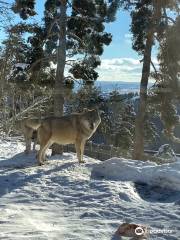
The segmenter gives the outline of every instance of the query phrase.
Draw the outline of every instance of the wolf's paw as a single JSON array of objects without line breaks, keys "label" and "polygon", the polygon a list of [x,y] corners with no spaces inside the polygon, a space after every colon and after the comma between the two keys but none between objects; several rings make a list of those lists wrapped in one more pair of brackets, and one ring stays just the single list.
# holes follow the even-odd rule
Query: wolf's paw
[{"label": "wolf's paw", "polygon": [[87,163],[83,160],[78,163],[80,164]]},{"label": "wolf's paw", "polygon": [[47,154],[44,160],[43,159],[44,162],[49,160]]},{"label": "wolf's paw", "polygon": [[38,162],[38,165],[41,166],[45,164],[44,162]]}]

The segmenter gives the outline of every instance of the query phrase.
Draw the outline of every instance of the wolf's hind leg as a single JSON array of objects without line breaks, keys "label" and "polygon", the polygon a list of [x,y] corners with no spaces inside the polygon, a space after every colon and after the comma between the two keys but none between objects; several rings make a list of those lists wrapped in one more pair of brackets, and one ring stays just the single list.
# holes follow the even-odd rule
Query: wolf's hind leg
[{"label": "wolf's hind leg", "polygon": [[33,147],[33,151],[37,150],[36,149],[36,140],[34,140]]},{"label": "wolf's hind leg", "polygon": [[47,160],[46,157],[46,151],[52,144],[52,142],[50,140],[44,148],[42,157],[43,161],[43,162]]},{"label": "wolf's hind leg", "polygon": [[75,145],[77,156],[79,163],[83,163],[84,161],[83,160],[84,146],[85,142],[81,140],[78,139],[75,144]]},{"label": "wolf's hind leg", "polygon": [[38,163],[39,165],[43,165],[45,159],[44,158],[46,150],[49,144],[48,140],[47,142],[43,143],[40,147],[40,149],[38,153],[38,159],[37,157]]},{"label": "wolf's hind leg", "polygon": [[41,126],[38,130],[38,140],[40,145],[40,149],[37,156],[38,164],[41,165],[42,165],[45,159],[45,153],[47,148],[51,145],[50,138],[50,134],[48,134],[48,132],[42,127]]},{"label": "wolf's hind leg", "polygon": [[33,151],[37,150],[36,149],[37,141],[37,131],[33,131],[32,137],[33,139]]},{"label": "wolf's hind leg", "polygon": [[30,153],[31,149],[31,143],[32,139],[33,129],[26,127],[24,129],[24,134],[26,146],[25,153],[28,154]]}]

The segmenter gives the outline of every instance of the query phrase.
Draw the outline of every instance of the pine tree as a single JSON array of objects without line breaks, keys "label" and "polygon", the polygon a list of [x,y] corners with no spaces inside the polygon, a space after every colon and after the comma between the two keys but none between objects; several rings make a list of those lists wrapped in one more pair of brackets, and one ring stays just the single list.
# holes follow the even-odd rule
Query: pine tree
[{"label": "pine tree", "polygon": [[121,94],[117,91],[116,90],[111,92],[108,101],[109,110],[110,114],[110,129],[109,133],[110,133],[111,144],[116,147],[121,147],[121,149],[126,151],[132,147],[134,131],[134,126],[135,114],[133,105],[128,98],[128,94]]},{"label": "pine tree", "polygon": [[[31,41],[36,43],[37,56],[32,62],[31,67],[33,71],[34,66],[38,72],[41,67],[42,62],[44,62],[57,64],[56,74],[54,86],[54,116],[61,116],[63,113],[65,87],[73,88],[74,80],[81,80],[88,84],[92,83],[97,79],[98,75],[95,69],[100,63],[99,57],[103,52],[103,46],[110,44],[112,36],[104,31],[104,23],[110,21],[114,20],[114,15],[118,6],[118,0],[111,1],[99,0],[94,1],[86,0],[81,1],[75,0],[71,1],[63,0],[48,0],[45,2],[44,21],[44,25],[39,33],[38,31],[31,40]],[[29,16],[33,16],[35,13],[34,11],[35,1],[26,1],[16,0],[13,8],[15,12],[20,14],[23,19],[27,19]],[[67,77],[64,73],[66,63],[69,67]],[[68,15],[69,11],[72,14]]]},{"label": "pine tree", "polygon": [[[153,0],[147,0],[133,1],[120,1],[124,8],[131,11],[132,22],[131,27],[131,31],[133,35],[133,49],[137,51],[143,57],[142,62],[143,62],[142,75],[140,87],[140,100],[139,104],[138,113],[136,119],[135,137],[134,144],[134,151],[133,155],[134,159],[142,159],[144,150],[145,122],[147,118],[147,102],[148,94],[147,90],[148,82],[150,75],[150,66],[152,65],[154,69],[154,65],[151,58],[153,46],[155,43],[155,39],[159,44],[160,39],[157,37],[164,33],[165,29],[167,25],[167,21],[172,20],[167,14],[166,10],[169,9],[178,12],[180,0],[166,0],[168,1],[160,0],[159,1]],[[167,74],[170,74],[169,69]],[[164,52],[165,54],[165,47]]]},{"label": "pine tree", "polygon": [[174,130],[175,126],[180,124],[180,119],[177,112],[177,108],[180,97],[180,86],[179,82],[180,68],[179,64],[180,60],[180,48],[179,50],[180,42],[180,17],[178,16],[174,19],[168,18],[166,13],[165,16],[166,16],[165,29],[158,35],[159,43],[160,41],[158,58],[160,63],[160,67],[159,70],[153,73],[153,77],[157,80],[152,91],[151,100],[154,107],[159,114],[164,125],[164,133],[166,137],[175,142],[180,143],[180,139],[175,136]]},{"label": "pine tree", "polygon": [[[37,54],[32,61],[32,68],[34,71],[34,67],[41,68],[41,62],[45,61],[49,62],[52,61],[56,64],[59,60],[62,66],[67,63],[69,67],[68,71],[69,73],[67,77],[62,76],[60,80],[54,82],[61,82],[61,86],[58,86],[62,95],[64,85],[72,87],[74,79],[80,79],[88,83],[92,83],[98,76],[94,69],[100,64],[100,60],[98,56],[103,53],[103,44],[109,45],[112,36],[104,31],[104,23],[108,21],[113,20],[113,16],[118,5],[116,1],[94,1],[96,2],[88,1],[74,1],[70,2],[66,1],[52,1],[48,0],[45,2],[44,21],[44,26],[41,30],[35,33],[34,37],[31,37],[32,45],[37,47],[33,49]],[[16,1],[13,8],[15,12],[19,12],[21,16],[25,19],[30,15],[34,15],[34,7],[35,1]],[[70,16],[67,16],[67,8],[70,8],[72,12]],[[83,58],[73,59],[71,62],[70,58],[71,58],[77,55]],[[55,75],[59,77],[63,74],[59,72]],[[58,72],[60,68],[60,64],[57,64]],[[58,43],[63,45],[57,48]],[[59,39],[62,35],[65,39]],[[41,51],[43,47],[46,51]],[[61,54],[60,58],[57,54]],[[66,56],[68,60],[66,61]],[[64,67],[61,71],[63,71]]]},{"label": "pine tree", "polygon": [[[8,38],[6,39],[2,42],[1,61],[1,71],[0,75],[1,89],[1,99],[4,104],[5,104],[3,110],[5,110],[7,114],[4,114],[4,119],[15,115],[16,107],[15,109],[16,101],[17,97],[18,99],[17,92],[19,91],[20,85],[20,78],[22,81],[23,77],[22,71],[17,77],[16,75],[17,79],[16,85],[14,77],[16,74],[16,68],[15,66],[17,62],[24,62],[25,57],[25,53],[27,49],[25,44],[23,40],[19,34],[13,34],[9,32],[8,33]],[[19,68],[19,66],[16,67]]]},{"label": "pine tree", "polygon": [[105,96],[99,88],[91,86],[85,86],[78,90],[76,94],[75,92],[70,102],[66,106],[66,112],[71,113],[74,111],[81,111],[85,108],[93,108],[98,106],[98,109],[102,112],[101,117],[102,121],[93,139],[98,139],[102,142],[106,144],[112,145],[116,147],[121,147],[122,152],[126,152],[130,148],[132,147],[134,131],[134,126],[135,114],[133,106],[131,100],[132,94],[121,94],[116,90],[112,92]]},{"label": "pine tree", "polygon": [[[31,74],[27,70],[28,66],[30,63],[29,55],[31,54],[32,49],[29,44],[24,37],[22,29],[23,25],[10,27],[10,28],[6,30],[6,38],[2,41],[1,48],[0,60],[1,64],[0,74],[1,98],[1,112],[3,113],[2,122],[3,128],[8,132],[15,120],[27,116],[27,112],[26,109],[29,109],[28,115],[34,114],[38,118],[40,114],[44,115],[44,111],[50,107],[51,101],[47,106],[42,106],[43,102],[44,94],[48,98],[50,94],[52,86],[52,81],[55,75],[54,69],[42,68],[38,73],[38,82],[36,76]],[[40,105],[35,104],[36,102],[40,102]],[[37,112],[37,107],[40,109]]]},{"label": "pine tree", "polygon": [[144,143],[144,129],[146,116],[147,106],[147,91],[148,81],[150,74],[150,68],[152,61],[151,59],[152,49],[155,39],[155,35],[162,31],[162,26],[165,20],[164,19],[163,10],[169,6],[169,1],[147,1],[141,0],[143,1],[138,2],[136,6],[136,10],[132,14],[132,29],[134,40],[133,44],[133,48],[143,55],[143,65],[141,82],[140,87],[140,99],[139,108],[136,120],[136,129],[135,136],[134,151],[133,155],[134,159],[142,159],[143,155]]}]

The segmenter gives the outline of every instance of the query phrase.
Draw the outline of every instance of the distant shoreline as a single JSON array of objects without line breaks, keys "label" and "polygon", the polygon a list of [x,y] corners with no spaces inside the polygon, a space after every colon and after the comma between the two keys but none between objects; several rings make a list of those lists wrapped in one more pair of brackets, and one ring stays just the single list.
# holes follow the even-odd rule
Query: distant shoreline
[{"label": "distant shoreline", "polygon": [[[101,92],[107,93],[111,92],[115,90],[121,93],[129,93],[131,92],[135,93],[139,93],[140,82],[132,82],[116,81],[103,81],[97,80],[96,82],[95,80],[94,86],[98,87],[103,91]],[[152,86],[153,83],[149,83],[149,87]],[[80,87],[78,86],[77,86],[76,90]]]},{"label": "distant shoreline", "polygon": [[[116,90],[123,93],[135,92],[139,92],[140,83],[138,82],[131,82],[115,81],[101,81],[97,80],[95,83],[95,87],[96,86],[101,88],[103,92],[110,92],[114,90]],[[151,83],[148,85],[150,86],[153,84]]]}]

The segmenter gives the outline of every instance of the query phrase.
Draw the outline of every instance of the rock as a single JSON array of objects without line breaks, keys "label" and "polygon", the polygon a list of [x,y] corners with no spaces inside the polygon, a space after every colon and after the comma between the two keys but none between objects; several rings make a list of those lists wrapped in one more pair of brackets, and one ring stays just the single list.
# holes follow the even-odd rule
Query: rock
[{"label": "rock", "polygon": [[177,159],[176,154],[175,154],[173,149],[172,148],[169,144],[165,144],[161,146],[158,151],[155,155],[157,157],[164,159],[168,161],[174,162],[178,160]]},{"label": "rock", "polygon": [[126,237],[130,237],[136,239],[147,239],[148,233],[148,227],[144,225],[126,223],[122,223],[124,224],[121,224],[116,232],[116,235],[119,235],[121,238],[121,236]]}]

